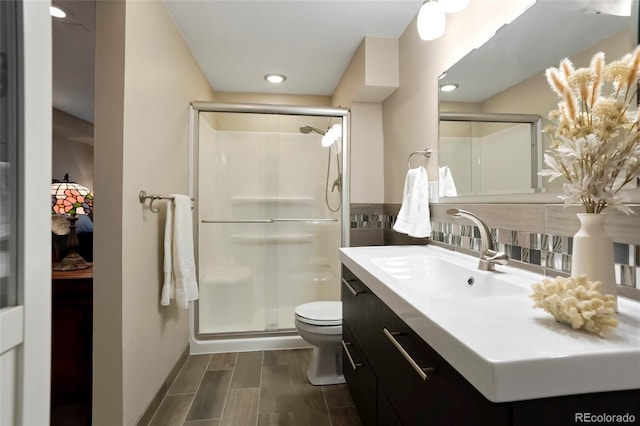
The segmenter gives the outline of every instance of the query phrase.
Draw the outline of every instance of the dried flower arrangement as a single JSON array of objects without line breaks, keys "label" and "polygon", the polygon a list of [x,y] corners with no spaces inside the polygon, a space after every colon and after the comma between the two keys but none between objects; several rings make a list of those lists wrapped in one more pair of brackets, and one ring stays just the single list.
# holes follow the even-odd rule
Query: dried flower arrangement
[{"label": "dried flower arrangement", "polygon": [[549,181],[562,176],[567,180],[563,187],[565,195],[560,196],[567,205],[577,203],[583,204],[587,213],[599,213],[609,206],[629,214],[633,211],[624,205],[626,198],[619,191],[626,185],[640,176],[640,131],[639,126],[640,112],[636,104],[640,71],[640,45],[635,51],[619,60],[605,64],[605,54],[601,52],[593,56],[589,67],[576,69],[569,59],[562,60],[557,68],[553,67],[546,70],[547,81],[559,98],[558,109],[550,112],[549,119],[555,123],[545,128],[545,132],[551,135],[551,147],[545,152],[544,161],[548,168],[539,174],[548,177]]},{"label": "dried flower arrangement", "polygon": [[617,326],[618,322],[615,316],[615,307],[616,303],[614,295],[602,295],[599,291],[601,285],[600,281],[592,282],[588,281],[585,276],[565,278],[559,277],[553,279],[545,278],[543,281],[532,285],[533,293],[530,297],[535,301],[534,308],[542,308],[553,315],[557,321],[571,326],[575,329],[583,329],[601,336]]}]

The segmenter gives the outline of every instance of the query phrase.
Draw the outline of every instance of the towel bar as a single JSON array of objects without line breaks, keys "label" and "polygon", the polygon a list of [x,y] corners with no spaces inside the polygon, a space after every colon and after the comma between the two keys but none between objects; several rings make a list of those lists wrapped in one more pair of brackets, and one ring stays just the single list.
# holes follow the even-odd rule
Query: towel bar
[{"label": "towel bar", "polygon": [[417,155],[422,155],[426,158],[429,158],[431,155],[432,151],[430,149],[426,149],[424,150],[420,150],[412,152],[408,157],[408,168],[411,169],[411,166],[410,161],[412,156]]},{"label": "towel bar", "polygon": [[[166,196],[157,194],[152,194],[148,195],[143,189],[139,194],[139,200],[141,204],[144,204],[147,199],[151,199],[149,206],[151,212],[156,213],[160,212],[160,208],[154,208],[153,205],[154,201],[159,200],[174,200],[174,197],[170,196]],[[196,200],[192,196],[190,199],[192,202]],[[193,206],[190,208],[193,209]]]}]

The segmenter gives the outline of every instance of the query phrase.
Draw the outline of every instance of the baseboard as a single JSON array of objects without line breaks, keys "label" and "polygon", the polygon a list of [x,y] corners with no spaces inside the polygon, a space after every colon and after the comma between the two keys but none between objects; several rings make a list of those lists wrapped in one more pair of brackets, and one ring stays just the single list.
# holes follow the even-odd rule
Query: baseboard
[{"label": "baseboard", "polygon": [[139,419],[136,425],[141,426],[147,426],[150,422],[155,413],[162,402],[170,387],[180,371],[189,354],[189,347],[188,344],[182,353],[171,370],[169,374],[154,397],[149,404],[147,408]]}]

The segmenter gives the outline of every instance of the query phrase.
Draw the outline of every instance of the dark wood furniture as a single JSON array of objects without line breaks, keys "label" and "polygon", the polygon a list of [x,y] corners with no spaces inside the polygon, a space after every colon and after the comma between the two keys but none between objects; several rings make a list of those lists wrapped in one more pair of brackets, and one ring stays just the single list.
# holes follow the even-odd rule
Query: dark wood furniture
[{"label": "dark wood furniture", "polygon": [[371,426],[409,425],[512,426],[564,426],[577,423],[577,414],[627,414],[640,421],[640,390],[605,392],[499,403],[489,401],[401,319],[358,278],[343,265],[341,294],[343,305],[343,371],[353,399],[364,425]]},{"label": "dark wood furniture", "polygon": [[52,345],[51,368],[51,425],[91,425],[92,374],[93,266],[87,269],[72,271],[52,271]]}]

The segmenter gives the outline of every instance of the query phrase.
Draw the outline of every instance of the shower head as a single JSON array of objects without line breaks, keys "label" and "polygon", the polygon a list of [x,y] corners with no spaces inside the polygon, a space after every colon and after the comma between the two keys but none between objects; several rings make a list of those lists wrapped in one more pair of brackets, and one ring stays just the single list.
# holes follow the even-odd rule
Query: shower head
[{"label": "shower head", "polygon": [[308,125],[306,125],[301,127],[300,127],[299,131],[304,134],[308,134],[312,132],[312,131],[324,136],[326,132],[324,131]]}]

